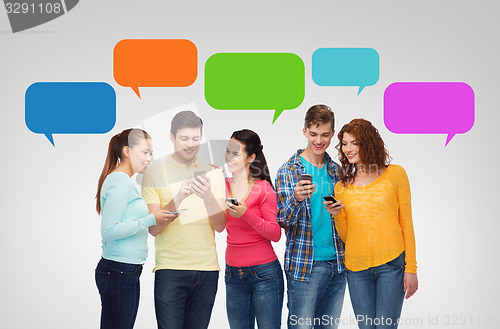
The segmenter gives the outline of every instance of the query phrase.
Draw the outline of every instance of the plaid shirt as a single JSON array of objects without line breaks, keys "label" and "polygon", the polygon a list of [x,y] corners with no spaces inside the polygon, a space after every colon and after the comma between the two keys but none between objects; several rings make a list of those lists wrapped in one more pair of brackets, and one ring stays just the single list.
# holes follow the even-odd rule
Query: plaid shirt
[{"label": "plaid shirt", "polygon": [[[275,185],[278,198],[278,222],[285,228],[287,240],[286,245],[284,269],[294,279],[308,282],[310,273],[312,269],[314,252],[312,231],[311,224],[311,200],[308,198],[300,202],[295,199],[294,192],[295,187],[299,181],[302,173],[305,173],[305,169],[302,163],[299,155],[304,150],[302,149],[296,152],[288,161],[281,166],[277,173]],[[333,216],[331,216],[334,247],[337,255],[337,269],[339,273],[345,271],[344,262],[344,245],[339,237],[335,228]],[[332,179],[334,186],[339,180],[339,165],[332,161],[329,155],[325,151],[325,162],[328,172]]]}]

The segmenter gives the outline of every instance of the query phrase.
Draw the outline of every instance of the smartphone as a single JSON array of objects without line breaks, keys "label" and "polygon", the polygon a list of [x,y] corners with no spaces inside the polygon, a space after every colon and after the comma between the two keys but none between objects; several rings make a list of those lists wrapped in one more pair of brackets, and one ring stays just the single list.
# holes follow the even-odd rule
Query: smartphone
[{"label": "smartphone", "polygon": [[177,215],[179,215],[183,212],[187,210],[188,209],[179,209],[173,212],[172,213],[172,214]]},{"label": "smartphone", "polygon": [[[301,176],[301,180],[309,180],[310,182],[309,184],[313,184],[312,183],[312,175],[308,174],[302,174]],[[304,185],[308,185],[308,184],[304,184]]]},{"label": "smartphone", "polygon": [[232,204],[237,206],[238,204],[238,202],[236,198],[226,198],[226,201]]},{"label": "smartphone", "polygon": [[195,171],[194,173],[194,177],[199,183],[203,184],[198,178],[197,180],[197,176],[200,176],[205,177],[206,172],[204,171]]},{"label": "smartphone", "polygon": [[329,195],[328,196],[324,196],[324,200],[327,201],[333,201],[331,202],[335,203],[338,201],[333,197],[335,196]]}]

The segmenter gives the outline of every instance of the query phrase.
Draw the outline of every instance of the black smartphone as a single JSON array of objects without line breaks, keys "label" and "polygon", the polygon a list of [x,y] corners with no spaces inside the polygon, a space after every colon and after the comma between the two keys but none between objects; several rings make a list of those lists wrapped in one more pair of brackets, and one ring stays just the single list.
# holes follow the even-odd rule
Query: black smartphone
[{"label": "black smartphone", "polygon": [[[301,180],[309,180],[310,182],[309,184],[312,184],[312,175],[310,174],[302,174],[301,176]],[[307,184],[303,184],[306,185],[307,185]]]},{"label": "black smartphone", "polygon": [[329,195],[328,196],[324,196],[324,200],[327,201],[333,201],[331,202],[335,203],[338,201],[333,197],[335,196]]},{"label": "black smartphone", "polygon": [[226,201],[232,204],[237,206],[238,204],[238,202],[236,198],[226,198]]}]

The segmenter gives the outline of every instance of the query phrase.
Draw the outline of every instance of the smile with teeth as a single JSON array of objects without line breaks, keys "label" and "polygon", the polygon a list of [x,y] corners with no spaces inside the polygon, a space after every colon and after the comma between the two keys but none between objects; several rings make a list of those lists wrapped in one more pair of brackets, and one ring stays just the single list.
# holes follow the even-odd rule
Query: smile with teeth
[{"label": "smile with teeth", "polygon": [[324,146],[325,145],[318,146],[320,145],[313,144],[314,147],[318,149],[322,149]]}]

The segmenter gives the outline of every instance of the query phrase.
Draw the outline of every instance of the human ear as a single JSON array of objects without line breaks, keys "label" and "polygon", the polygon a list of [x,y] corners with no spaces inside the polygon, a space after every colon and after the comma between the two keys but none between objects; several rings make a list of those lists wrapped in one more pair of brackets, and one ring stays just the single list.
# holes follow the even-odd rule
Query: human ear
[{"label": "human ear", "polygon": [[130,148],[128,146],[124,146],[122,150],[122,155],[128,158],[130,158]]}]

